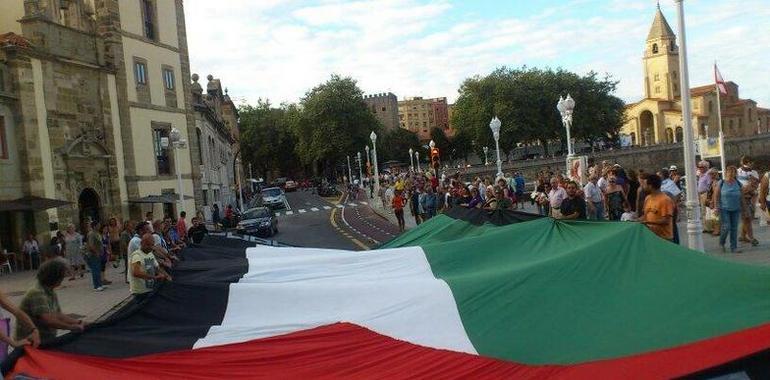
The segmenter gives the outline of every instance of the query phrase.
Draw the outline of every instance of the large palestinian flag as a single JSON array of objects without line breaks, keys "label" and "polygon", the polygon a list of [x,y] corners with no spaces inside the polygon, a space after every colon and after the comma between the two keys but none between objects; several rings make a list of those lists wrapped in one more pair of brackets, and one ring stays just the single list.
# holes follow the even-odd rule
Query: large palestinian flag
[{"label": "large palestinian flag", "polygon": [[175,269],[175,279],[143,304],[130,304],[104,323],[78,335],[70,334],[46,349],[30,349],[5,364],[10,377],[22,374],[37,378],[63,379],[352,378],[455,378],[459,379],[514,378],[614,379],[695,377],[710,378],[738,372],[754,379],[770,376],[770,268],[745,265],[709,257],[661,240],[637,223],[563,222],[514,212],[488,215],[480,211],[459,210],[435,218],[374,251],[358,252],[304,248],[247,247],[240,241],[222,238],[185,251],[187,259]]}]

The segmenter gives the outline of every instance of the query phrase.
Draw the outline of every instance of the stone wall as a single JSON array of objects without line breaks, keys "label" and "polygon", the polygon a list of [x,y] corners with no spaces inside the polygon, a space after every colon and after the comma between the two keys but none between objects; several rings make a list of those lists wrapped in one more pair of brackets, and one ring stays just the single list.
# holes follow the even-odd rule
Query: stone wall
[{"label": "stone wall", "polygon": [[[635,147],[589,154],[589,160],[598,163],[604,160],[614,163],[618,163],[625,168],[632,169],[644,169],[648,171],[654,171],[664,167],[675,165],[683,170],[684,166],[683,150],[682,143],[667,145],[659,145],[647,147]],[[770,159],[770,134],[763,134],[754,136],[729,139],[725,141],[726,161],[728,165],[738,165],[741,156],[746,155],[751,156],[757,163],[765,163],[758,169],[767,170],[767,163]],[[503,164],[503,172],[507,174],[517,171],[522,172],[528,181],[534,179],[540,170],[550,170],[556,172],[563,172],[567,169],[565,156],[552,158],[521,161],[515,161]],[[488,166],[477,166],[466,169],[467,177],[484,176],[494,176],[497,170],[493,163]],[[719,158],[708,159],[714,166],[719,167]]]}]

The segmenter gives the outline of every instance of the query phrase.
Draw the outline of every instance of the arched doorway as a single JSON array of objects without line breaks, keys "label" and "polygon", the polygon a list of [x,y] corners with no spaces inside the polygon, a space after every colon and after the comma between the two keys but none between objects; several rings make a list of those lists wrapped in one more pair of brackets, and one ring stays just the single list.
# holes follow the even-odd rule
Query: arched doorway
[{"label": "arched doorway", "polygon": [[683,131],[682,127],[677,127],[676,130],[675,134],[676,140],[674,141],[678,142],[682,142],[683,140]]},{"label": "arched doorway", "polygon": [[654,122],[654,118],[652,112],[648,111],[643,111],[640,115],[640,125],[642,146],[651,145],[655,143]]},{"label": "arched doorway", "polygon": [[674,142],[674,130],[673,132],[672,128],[666,128],[666,143],[669,144],[673,144]]},{"label": "arched doorway", "polygon": [[78,199],[79,213],[79,221],[81,228],[86,222],[92,221],[101,222],[101,204],[99,196],[93,188],[85,188],[80,194]]},{"label": "arched doorway", "polygon": [[632,132],[631,134],[630,132],[630,136],[631,144],[632,146],[637,144],[636,133]]}]

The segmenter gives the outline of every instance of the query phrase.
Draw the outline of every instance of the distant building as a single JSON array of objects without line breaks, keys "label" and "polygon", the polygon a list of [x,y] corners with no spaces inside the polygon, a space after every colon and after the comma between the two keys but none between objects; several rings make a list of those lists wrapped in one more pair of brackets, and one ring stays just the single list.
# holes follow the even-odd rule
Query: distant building
[{"label": "distant building", "polygon": [[[646,41],[646,47],[643,60],[644,76],[644,99],[626,106],[625,113],[627,120],[620,133],[629,136],[632,145],[646,145],[681,142],[683,137],[683,129],[681,97],[679,85],[679,54],[676,37],[659,7]],[[770,130],[770,110],[758,107],[756,102],[750,99],[740,99],[738,84],[727,81],[728,95],[721,95],[722,123],[725,137],[743,137]],[[695,137],[718,137],[717,104],[715,84],[710,84],[690,89],[692,108],[692,125]]]},{"label": "distant building", "polygon": [[194,165],[198,165],[201,173],[200,188],[203,202],[199,205],[207,221],[211,221],[213,204],[217,204],[222,217],[227,205],[236,205],[237,200],[235,188],[234,149],[238,129],[237,118],[237,111],[226,90],[223,90],[220,80],[209,74],[206,93],[198,82],[199,78],[198,74],[193,74],[191,87],[192,99],[192,105],[195,111],[195,133],[198,144],[201,148],[197,157],[192,157]]},{"label": "distant building", "polygon": [[364,100],[371,111],[384,127],[385,131],[390,131],[399,127],[398,116],[398,99],[396,95],[390,92],[386,93],[364,95]]},{"label": "distant building", "polygon": [[441,128],[448,136],[450,133],[448,108],[446,97],[425,99],[421,97],[413,97],[398,102],[398,116],[401,127],[417,134],[420,141],[425,142],[430,140],[430,131],[434,128]]},{"label": "distant building", "polygon": [[455,105],[450,103],[447,107],[448,128],[449,129],[445,131],[446,136],[449,138],[453,138],[455,134],[455,129],[452,120]]}]

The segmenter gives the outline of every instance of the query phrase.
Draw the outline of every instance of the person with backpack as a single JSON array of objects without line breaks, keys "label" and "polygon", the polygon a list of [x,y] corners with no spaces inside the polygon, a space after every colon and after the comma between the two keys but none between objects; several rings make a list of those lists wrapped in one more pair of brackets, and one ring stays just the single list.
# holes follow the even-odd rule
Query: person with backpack
[{"label": "person with backpack", "polygon": [[737,168],[734,166],[728,166],[724,172],[724,179],[718,182],[717,187],[714,192],[713,204],[715,205],[715,211],[719,213],[721,225],[720,242],[720,246],[723,252],[726,252],[725,244],[729,233],[730,239],[730,247],[731,253],[740,253],[737,248],[738,225],[741,215],[741,208],[742,186],[737,179]]}]

